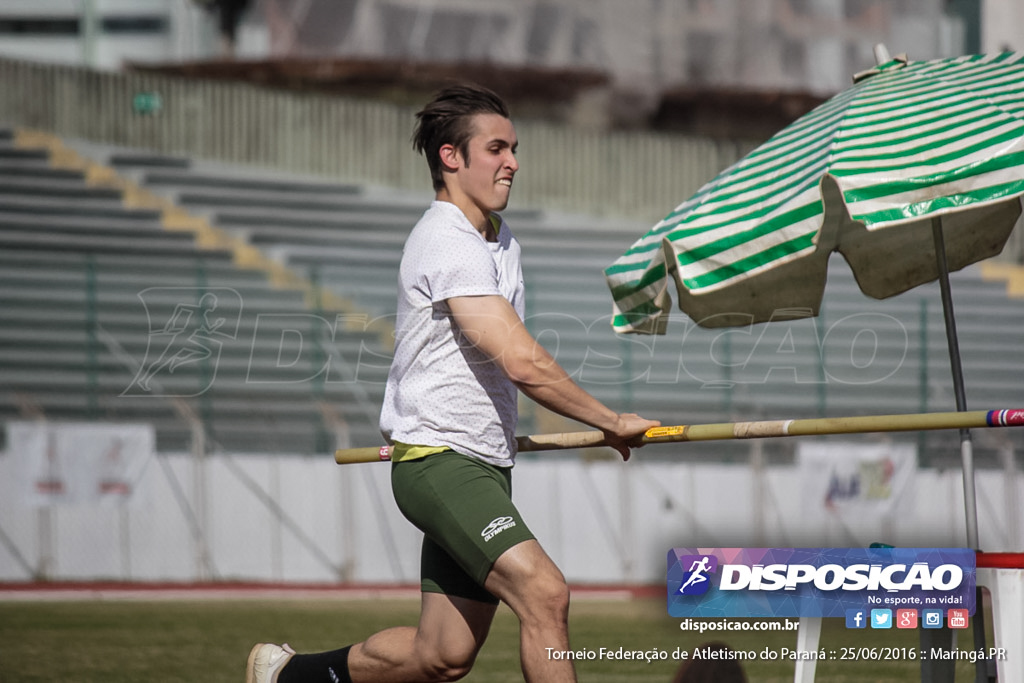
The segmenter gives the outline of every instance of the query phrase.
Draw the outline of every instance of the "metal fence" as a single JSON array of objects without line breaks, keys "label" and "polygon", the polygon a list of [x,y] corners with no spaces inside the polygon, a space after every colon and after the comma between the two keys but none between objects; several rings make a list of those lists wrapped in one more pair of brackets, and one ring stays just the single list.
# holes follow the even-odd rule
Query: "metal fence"
[{"label": "metal fence", "polygon": [[[385,103],[321,94],[275,91],[248,84],[195,80],[151,74],[94,72],[83,68],[0,59],[0,123],[46,130],[64,137],[210,160],[244,164],[410,190],[431,191],[425,165],[410,146],[414,109]],[[517,121],[522,172],[516,183],[516,203],[593,214],[640,218],[654,223],[745,152],[749,145],[689,136],[632,132],[596,132],[536,121]]]}]

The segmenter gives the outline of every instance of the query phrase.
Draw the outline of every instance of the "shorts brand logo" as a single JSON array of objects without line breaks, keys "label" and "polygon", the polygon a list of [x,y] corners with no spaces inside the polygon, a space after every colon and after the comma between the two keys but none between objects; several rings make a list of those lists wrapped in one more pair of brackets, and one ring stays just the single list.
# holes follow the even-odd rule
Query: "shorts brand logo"
[{"label": "shorts brand logo", "polygon": [[509,516],[504,516],[493,519],[483,530],[481,535],[486,543],[495,536],[503,531],[512,527],[516,526],[514,518]]}]

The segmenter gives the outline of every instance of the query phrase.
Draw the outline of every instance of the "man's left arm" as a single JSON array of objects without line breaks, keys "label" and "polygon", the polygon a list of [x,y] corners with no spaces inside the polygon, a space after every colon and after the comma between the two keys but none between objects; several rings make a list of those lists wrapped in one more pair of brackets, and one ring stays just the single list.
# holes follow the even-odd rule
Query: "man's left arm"
[{"label": "man's left arm", "polygon": [[645,419],[633,413],[617,413],[603,404],[575,383],[551,355],[532,336],[507,300],[498,295],[453,297],[447,301],[457,326],[468,341],[495,363],[517,388],[539,404],[559,414],[604,431],[608,445],[618,450],[625,460],[629,457],[629,441],[661,423]]}]

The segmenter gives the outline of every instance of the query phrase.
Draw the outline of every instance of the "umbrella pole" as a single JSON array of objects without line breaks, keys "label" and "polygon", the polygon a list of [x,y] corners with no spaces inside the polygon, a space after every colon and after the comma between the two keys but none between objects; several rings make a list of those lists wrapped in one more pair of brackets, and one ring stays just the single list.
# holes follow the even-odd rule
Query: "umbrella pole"
[{"label": "umbrella pole", "polygon": [[[941,217],[933,217],[932,222],[933,239],[935,247],[948,348],[951,365],[957,412],[967,412],[963,374],[949,280],[948,264],[941,221]],[[969,429],[960,429],[962,470],[968,547],[980,551],[972,436]],[[976,610],[973,627],[973,639],[975,648],[984,651],[986,640],[981,586],[976,589]],[[976,682],[988,681],[988,660],[980,657],[976,664]],[[934,680],[945,679],[948,673],[949,681],[953,681],[953,674],[951,670],[931,670],[928,677]],[[925,672],[922,668],[923,680]]]},{"label": "umbrella pole", "polygon": [[[962,367],[949,280],[948,266],[941,221],[941,217],[932,218],[932,228],[936,254],[947,341],[952,372],[957,412],[967,411]],[[976,550],[980,549],[978,525],[972,438],[969,429],[960,429],[963,483],[968,547]]]}]

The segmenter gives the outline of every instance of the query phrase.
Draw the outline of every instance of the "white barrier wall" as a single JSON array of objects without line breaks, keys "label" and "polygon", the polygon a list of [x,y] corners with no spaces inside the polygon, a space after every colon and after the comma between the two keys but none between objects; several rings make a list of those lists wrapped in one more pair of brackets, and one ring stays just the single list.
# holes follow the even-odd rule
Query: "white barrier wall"
[{"label": "white barrier wall", "polygon": [[[127,503],[33,506],[16,456],[0,452],[0,581],[24,581],[40,575],[56,580],[191,581],[205,579],[308,582],[416,583],[420,535],[400,515],[391,498],[386,464],[337,467],[329,457],[213,455],[200,462],[185,454],[152,455]],[[516,469],[513,494],[532,528],[571,582],[658,583],[664,580],[666,552],[672,547],[861,546],[877,541],[906,546],[962,546],[965,542],[960,471],[919,470],[914,476],[913,493],[895,516],[873,520],[841,518],[823,506],[819,514],[808,514],[797,466],[768,466],[757,479],[747,465],[683,464],[647,459],[643,450],[628,464],[557,457],[522,460]],[[977,478],[982,547],[991,551],[1019,551],[1021,477],[1001,471],[981,471]]]}]

